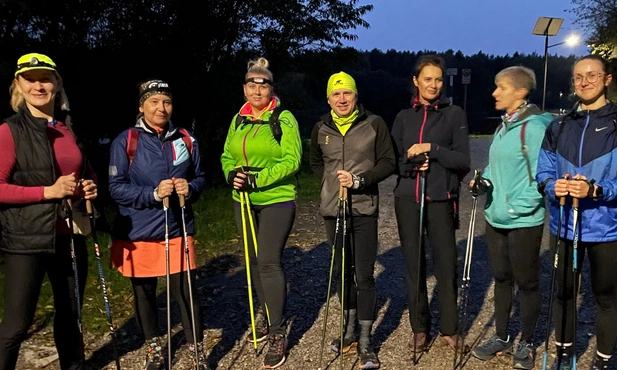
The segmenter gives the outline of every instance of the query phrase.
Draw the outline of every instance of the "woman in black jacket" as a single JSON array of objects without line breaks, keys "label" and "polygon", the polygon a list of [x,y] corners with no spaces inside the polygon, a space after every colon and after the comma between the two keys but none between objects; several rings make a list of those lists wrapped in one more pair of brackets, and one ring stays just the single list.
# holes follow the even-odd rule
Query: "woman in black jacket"
[{"label": "woman in black jacket", "polygon": [[[439,294],[440,338],[453,348],[462,348],[462,340],[458,337],[457,296],[456,276],[457,254],[455,235],[456,224],[455,219],[460,180],[470,169],[468,130],[466,115],[461,108],[439,100],[444,82],[445,63],[441,58],[431,55],[425,55],[418,60],[414,68],[412,81],[415,92],[411,107],[403,110],[398,114],[393,125],[392,134],[399,160],[399,173],[395,190],[395,210],[406,268],[409,315],[413,333],[410,338],[410,346],[421,352],[426,345],[431,326],[427,294],[425,257],[418,261],[419,248],[425,248],[419,244],[419,233],[425,229],[431,246],[432,256]],[[424,225],[419,229],[420,203],[423,193],[425,202]],[[421,176],[425,176],[425,190],[421,189]],[[423,158],[417,165],[416,158]]]}]

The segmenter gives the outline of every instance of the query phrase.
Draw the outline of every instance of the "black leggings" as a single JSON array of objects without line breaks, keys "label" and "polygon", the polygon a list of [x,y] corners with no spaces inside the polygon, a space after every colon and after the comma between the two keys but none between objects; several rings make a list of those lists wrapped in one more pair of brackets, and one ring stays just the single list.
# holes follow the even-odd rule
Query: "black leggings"
[{"label": "black leggings", "polygon": [[[32,323],[37,305],[43,280],[46,273],[51,284],[54,300],[54,339],[62,370],[69,370],[85,369],[85,360],[83,340],[77,324],[78,320],[75,292],[75,281],[70,250],[70,240],[68,236],[56,236],[56,254],[31,254],[23,255],[5,253],[4,258],[4,313],[0,329],[0,370],[11,370],[15,369],[21,343],[27,338],[28,330]],[[76,253],[79,281],[80,301],[83,305],[83,297],[87,274],[88,261],[85,238],[76,235],[74,240]]]},{"label": "black leggings", "polygon": [[[425,202],[425,227],[432,252],[433,266],[437,284],[440,321],[440,333],[444,335],[453,335],[457,333],[458,327],[457,300],[457,251],[455,237],[454,206],[452,202]],[[430,333],[431,325],[426,280],[426,254],[424,244],[420,254],[422,258],[418,262],[419,242],[419,226],[420,204],[408,198],[395,197],[395,211],[406,270],[407,293],[410,322],[414,333]],[[420,301],[417,303],[418,291],[419,286]],[[420,281],[417,281],[419,267]]]},{"label": "black leggings", "polygon": [[[586,250],[589,258],[591,285],[597,306],[596,328],[597,350],[602,353],[608,355],[612,353],[617,341],[617,242],[596,243],[578,242],[578,271],[581,270]],[[573,250],[572,241],[561,239],[556,277],[556,298],[554,304],[554,320],[556,340],[561,343],[573,343],[573,324],[574,316],[573,305],[572,254]],[[552,257],[554,254],[556,236],[551,235],[550,247]],[[564,304],[566,311],[565,318],[563,314]],[[564,279],[566,283],[564,288]]]},{"label": "black leggings", "polygon": [[529,343],[533,343],[533,336],[541,309],[541,294],[539,281],[540,261],[539,256],[543,231],[543,225],[533,227],[509,229],[494,228],[487,221],[485,235],[488,246],[489,261],[495,283],[494,290],[496,333],[499,337],[505,340],[509,334],[508,330],[514,284],[518,286],[520,294],[521,329],[522,333],[521,339]]},{"label": "black leggings", "polygon": [[[358,320],[374,320],[377,295],[374,274],[374,269],[377,253],[378,236],[377,232],[378,226],[378,218],[374,216],[355,216],[346,219],[347,230],[345,244],[345,284],[344,309],[357,309]],[[338,236],[336,243],[334,266],[337,290],[339,300],[341,296],[341,271],[342,267],[341,258],[343,232],[343,220],[339,220],[340,224]],[[326,218],[324,222],[329,243],[333,246],[336,230],[336,219]]]},{"label": "black leggings", "polygon": [[[158,277],[147,277],[143,278],[131,278],[132,285],[135,298],[135,305],[136,319],[145,339],[151,339],[160,335],[160,331],[158,315],[158,309],[156,301]],[[174,300],[179,304],[184,332],[188,343],[194,343],[192,327],[193,328],[191,316],[188,284],[186,272],[181,272],[170,275],[170,293]],[[195,275],[195,270],[191,270],[191,283],[193,298],[193,307],[195,318],[195,324],[197,340],[200,343],[203,339],[203,324],[201,306],[197,291]]]},{"label": "black leggings", "polygon": [[[270,334],[286,334],[286,329],[284,315],[287,293],[286,281],[281,262],[282,255],[295,218],[295,208],[270,206],[253,208],[252,212],[258,247],[258,254],[256,258],[248,217],[246,217],[247,246],[250,258],[252,284],[256,289],[260,304],[263,305],[268,315]],[[235,205],[235,216],[237,227],[242,236],[242,221],[240,205]]]}]

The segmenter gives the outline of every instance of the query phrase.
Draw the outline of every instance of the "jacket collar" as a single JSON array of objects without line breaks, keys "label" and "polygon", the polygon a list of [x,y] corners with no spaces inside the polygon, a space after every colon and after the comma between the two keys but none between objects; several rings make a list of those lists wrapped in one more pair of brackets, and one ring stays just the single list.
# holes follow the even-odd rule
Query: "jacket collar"
[{"label": "jacket collar", "polygon": [[424,104],[420,101],[419,96],[415,95],[414,95],[411,102],[412,104],[412,108],[413,108],[417,111],[426,106],[427,109],[430,110],[438,111],[443,108],[450,105],[450,101],[447,97],[443,96],[440,96],[440,99],[436,100],[436,101],[429,105]]}]

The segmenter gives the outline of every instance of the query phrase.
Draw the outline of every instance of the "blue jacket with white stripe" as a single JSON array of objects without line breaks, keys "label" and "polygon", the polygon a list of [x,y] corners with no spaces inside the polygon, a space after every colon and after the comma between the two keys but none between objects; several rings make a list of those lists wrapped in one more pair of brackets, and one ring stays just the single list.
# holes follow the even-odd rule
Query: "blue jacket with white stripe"
[{"label": "blue jacket with white stripe", "polygon": [[[185,203],[185,217],[188,235],[194,235],[194,217],[191,204],[197,200],[205,184],[204,174],[200,167],[200,153],[197,141],[191,135],[192,151],[187,147],[180,131],[169,121],[167,130],[160,137],[140,119],[134,128],[140,132],[132,163],[129,162],[127,151],[128,129],[121,133],[112,143],[110,151],[109,176],[109,189],[111,197],[119,206],[112,233],[115,238],[133,241],[161,241],[165,239],[165,215],[162,202],[157,202],[154,197],[154,190],[162,180],[174,178],[184,178],[189,182],[190,194]],[[174,238],[183,235],[182,216],[178,198],[175,191],[170,198],[170,204],[167,216],[169,224],[169,237]]]},{"label": "blue jacket with white stripe", "polygon": [[[573,176],[577,174],[584,175],[588,181],[595,180],[597,185],[603,187],[603,195],[600,199],[581,198],[579,205],[579,222],[580,227],[579,240],[586,242],[609,242],[617,240],[617,204],[615,200],[617,196],[617,105],[609,101],[606,105],[594,111],[579,110],[579,104],[568,114],[552,121],[546,132],[538,160],[536,179],[539,185],[544,183],[550,211],[550,233],[556,236],[559,216],[559,203],[555,196],[555,180],[561,178],[567,173]],[[561,236],[569,240],[573,240],[573,221],[572,198],[567,196],[562,223]]]}]

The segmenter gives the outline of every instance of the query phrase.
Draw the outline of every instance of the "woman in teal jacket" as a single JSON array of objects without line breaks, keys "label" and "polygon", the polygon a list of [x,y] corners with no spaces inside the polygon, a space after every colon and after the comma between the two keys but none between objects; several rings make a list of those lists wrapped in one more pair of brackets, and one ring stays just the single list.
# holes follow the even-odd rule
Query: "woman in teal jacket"
[{"label": "woman in teal jacket", "polygon": [[[285,361],[287,343],[284,313],[286,298],[286,282],[281,263],[281,256],[295,218],[296,181],[295,176],[300,167],[302,150],[298,124],[292,113],[279,107],[280,101],[273,95],[272,74],[268,68],[269,62],[264,58],[248,62],[248,71],[245,77],[244,94],[247,101],[231,122],[221,159],[223,170],[229,184],[233,187],[237,228],[242,232],[241,192],[247,192],[250,200],[250,207],[255,223],[258,249],[257,258],[250,233],[245,248],[249,252],[251,275],[259,300],[267,315],[269,326],[262,320],[255,333],[257,341],[268,339],[269,349],[264,359],[264,366],[268,369],[279,368]],[[253,334],[246,338],[252,342]]]},{"label": "woman in teal jacket", "polygon": [[[485,215],[486,221],[486,240],[488,245],[489,259],[495,284],[494,291],[496,333],[486,342],[474,348],[472,354],[482,360],[488,360],[497,355],[505,353],[514,353],[513,366],[520,369],[533,369],[535,354],[533,337],[541,307],[541,293],[539,285],[540,251],[545,213],[544,199],[538,191],[535,177],[538,155],[545,131],[552,118],[550,114],[542,111],[536,106],[526,101],[528,93],[536,87],[535,74],[531,69],[519,65],[502,70],[495,77],[496,88],[492,95],[495,99],[495,109],[505,111],[503,121],[496,130],[489,152],[489,163],[483,172],[482,177],[469,184],[473,195],[486,193]],[[508,330],[514,284],[518,286],[521,299],[521,338],[514,351],[514,341]]]}]

